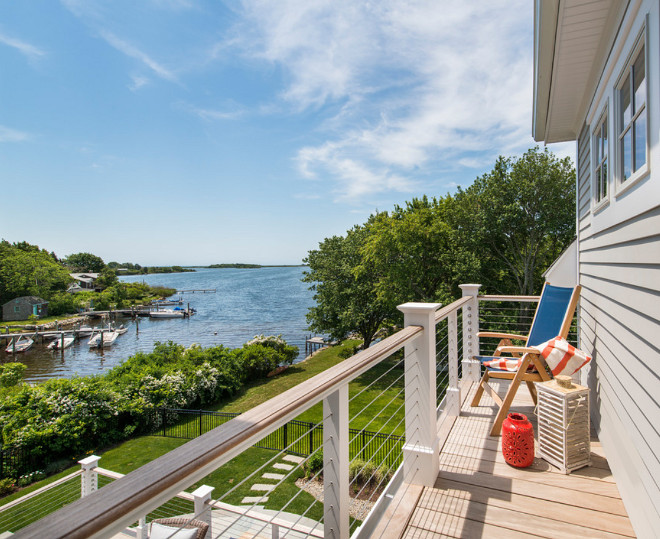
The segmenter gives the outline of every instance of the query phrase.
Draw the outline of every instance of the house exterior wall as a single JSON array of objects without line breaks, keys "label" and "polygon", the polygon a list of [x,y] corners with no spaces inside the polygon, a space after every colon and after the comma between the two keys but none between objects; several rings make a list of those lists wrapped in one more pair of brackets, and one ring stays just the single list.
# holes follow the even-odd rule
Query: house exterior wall
[{"label": "house exterior wall", "polygon": [[[582,287],[579,315],[580,347],[593,355],[593,360],[582,372],[582,382],[591,387],[591,406],[592,418],[637,534],[641,537],[660,537],[660,140],[660,3],[655,0],[630,2],[600,77],[592,91],[584,117],[584,125],[577,142],[577,220],[579,279]],[[621,183],[618,170],[621,157],[617,152],[617,117],[619,107],[617,88],[640,38],[645,40],[647,89],[647,166],[645,172]],[[607,113],[609,164],[608,193],[604,200],[596,201],[594,172],[597,166],[594,131]]]},{"label": "house exterior wall", "polygon": [[[35,304],[32,302],[31,297],[20,297],[10,301],[3,305],[3,321],[15,321],[26,320],[35,312]],[[44,317],[48,315],[47,304],[44,300],[39,300],[42,302],[36,304],[37,316]]]}]

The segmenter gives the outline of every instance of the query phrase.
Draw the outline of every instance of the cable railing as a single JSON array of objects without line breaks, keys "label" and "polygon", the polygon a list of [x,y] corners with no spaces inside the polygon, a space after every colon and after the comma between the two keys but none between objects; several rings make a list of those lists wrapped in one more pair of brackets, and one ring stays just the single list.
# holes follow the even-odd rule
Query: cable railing
[{"label": "cable railing", "polygon": [[[459,415],[461,404],[461,380],[479,380],[479,364],[470,357],[478,352],[479,303],[476,296],[479,285],[464,285],[464,297],[442,308],[436,304],[406,304],[398,307],[404,314],[404,329],[309,380],[214,428],[200,417],[194,439],[125,476],[111,477],[101,489],[100,471],[96,480],[86,480],[82,498],[16,532],[16,537],[110,537],[131,528],[136,537],[145,537],[151,521],[175,517],[204,522],[211,528],[206,538],[237,536],[258,537],[370,537],[378,525],[387,525],[401,498],[415,486],[432,485],[437,474],[439,445],[438,425]],[[215,488],[201,483],[241,458],[251,462],[233,482],[215,482]],[[296,419],[317,405],[322,408],[316,423]],[[368,504],[369,516],[353,517],[353,507]]]}]

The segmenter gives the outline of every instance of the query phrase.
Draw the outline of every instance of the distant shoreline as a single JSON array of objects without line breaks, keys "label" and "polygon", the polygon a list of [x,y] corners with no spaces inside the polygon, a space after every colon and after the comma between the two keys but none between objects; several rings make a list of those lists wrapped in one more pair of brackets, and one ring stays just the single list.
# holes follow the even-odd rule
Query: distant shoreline
[{"label": "distant shoreline", "polygon": [[266,268],[289,267],[305,267],[305,264],[289,265],[262,265],[258,264],[236,263],[228,263],[224,264],[215,264],[207,266],[189,266],[192,267],[202,267],[214,269],[253,269]]}]

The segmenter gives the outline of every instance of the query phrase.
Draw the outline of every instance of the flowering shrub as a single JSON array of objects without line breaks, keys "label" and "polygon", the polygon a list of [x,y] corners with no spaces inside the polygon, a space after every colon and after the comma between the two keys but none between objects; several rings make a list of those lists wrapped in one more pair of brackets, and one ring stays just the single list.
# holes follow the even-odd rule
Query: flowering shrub
[{"label": "flowering shrub", "polygon": [[[111,444],[151,429],[159,414],[149,413],[158,408],[192,408],[231,396],[248,380],[263,376],[280,364],[291,363],[297,354],[297,347],[288,346],[281,337],[259,337],[242,347],[233,350],[220,346],[204,349],[196,345],[188,349],[174,343],[157,343],[151,353],[139,352],[103,375],[50,380],[38,386],[18,384],[0,400],[0,424],[3,447],[25,448],[35,457],[48,460],[79,455],[88,450]],[[6,364],[0,371],[0,384],[16,384],[23,372]]]}]

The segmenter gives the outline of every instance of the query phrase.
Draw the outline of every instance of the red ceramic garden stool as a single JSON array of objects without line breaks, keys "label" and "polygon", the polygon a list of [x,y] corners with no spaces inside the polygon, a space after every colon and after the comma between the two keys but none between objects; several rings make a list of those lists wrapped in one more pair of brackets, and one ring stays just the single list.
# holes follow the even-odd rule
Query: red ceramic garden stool
[{"label": "red ceramic garden stool", "polygon": [[504,421],[502,428],[502,450],[505,461],[510,465],[521,468],[527,467],[533,464],[535,455],[534,437],[533,426],[524,414],[516,413],[510,413]]}]

